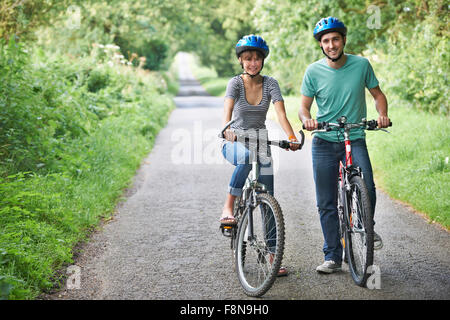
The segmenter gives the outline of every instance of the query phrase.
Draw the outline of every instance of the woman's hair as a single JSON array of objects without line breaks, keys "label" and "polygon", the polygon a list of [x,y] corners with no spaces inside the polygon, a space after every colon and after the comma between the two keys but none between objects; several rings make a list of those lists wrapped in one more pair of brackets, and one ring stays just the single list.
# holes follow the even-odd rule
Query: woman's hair
[{"label": "woman's hair", "polygon": [[241,58],[245,59],[245,57],[253,53],[254,52],[256,52],[259,57],[263,60],[264,60],[264,54],[259,50],[247,50],[243,52],[242,52],[239,57],[243,57]]}]

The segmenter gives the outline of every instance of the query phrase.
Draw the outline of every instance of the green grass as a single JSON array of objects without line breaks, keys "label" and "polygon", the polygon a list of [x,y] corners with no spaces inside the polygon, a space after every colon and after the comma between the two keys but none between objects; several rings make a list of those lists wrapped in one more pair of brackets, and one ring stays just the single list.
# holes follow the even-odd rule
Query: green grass
[{"label": "green grass", "polygon": [[[450,123],[448,118],[418,111],[402,106],[402,101],[388,96],[390,102],[389,115],[393,123],[393,127],[389,128],[390,134],[382,132],[367,132],[367,142],[378,188],[384,190],[392,198],[411,205],[415,210],[424,214],[432,222],[438,223],[450,230],[450,172],[449,168],[450,148]],[[301,124],[297,115],[300,103],[300,96],[284,96],[287,116],[295,131],[301,130]],[[214,72],[205,68],[196,67],[202,77],[202,85],[206,87],[210,85],[218,86],[220,79],[214,80]],[[372,99],[368,94],[367,98],[368,108],[368,119],[377,119],[377,114]],[[270,107],[268,117],[276,121],[276,115],[274,109]],[[216,87],[215,92],[221,92],[225,90],[226,82],[224,81],[221,89]],[[316,110],[315,102],[311,110],[314,117]]]},{"label": "green grass", "polygon": [[[84,87],[74,89],[72,84],[63,80],[50,66],[47,71],[65,85],[63,95],[73,91],[84,93],[83,98],[77,96],[77,107],[80,111],[90,107],[97,101],[104,100],[108,104],[99,116],[89,118],[93,124],[87,132],[72,137],[67,135],[50,150],[58,155],[48,159],[48,169],[44,171],[34,164],[28,172],[14,168],[15,162],[8,166],[2,165],[0,171],[0,299],[33,299],[57,285],[65,276],[65,270],[73,261],[73,251],[77,244],[88,239],[90,232],[97,227],[100,220],[111,216],[125,189],[129,187],[137,169],[152,147],[156,136],[161,128],[165,126],[170,112],[174,106],[172,97],[166,93],[172,86],[163,82],[160,75],[124,66],[107,69],[110,79],[105,88],[94,93],[84,91]],[[28,117],[31,126],[40,127],[39,119]],[[25,149],[24,143],[16,139],[16,146]],[[21,79],[20,85],[26,87],[28,78]],[[172,81],[173,75],[166,74],[166,82]],[[37,78],[35,69],[30,68],[30,74]],[[68,111],[75,106],[69,104],[64,106]],[[74,123],[73,118],[67,117],[67,123]],[[55,91],[55,100],[60,98],[59,93]],[[24,104],[24,100],[17,98],[20,103]],[[33,96],[29,101],[38,99]],[[69,100],[65,95],[62,99]]]},{"label": "green grass", "polygon": [[374,133],[368,133],[368,145],[378,184],[393,198],[408,203],[417,210],[426,214],[431,221],[437,222],[448,229],[450,228],[450,173],[448,161],[450,154],[450,124],[447,118],[423,113],[400,107],[392,107],[388,113],[393,122],[393,127],[389,129],[392,134]]},{"label": "green grass", "polygon": [[125,188],[129,186],[136,171],[145,155],[150,151],[156,134],[165,123],[168,115],[167,111],[161,117],[158,126],[151,132],[142,132],[141,127],[143,114],[128,114],[121,117],[113,117],[106,119],[98,131],[82,140],[74,141],[73,153],[79,154],[82,165],[78,167],[75,175],[56,173],[43,176],[35,174],[19,174],[0,180],[0,190],[2,194],[0,214],[1,229],[0,238],[0,287],[3,298],[14,299],[33,299],[42,291],[52,288],[61,276],[57,271],[72,262],[72,248],[78,243],[85,240],[90,231],[98,225],[99,220],[111,215]]}]

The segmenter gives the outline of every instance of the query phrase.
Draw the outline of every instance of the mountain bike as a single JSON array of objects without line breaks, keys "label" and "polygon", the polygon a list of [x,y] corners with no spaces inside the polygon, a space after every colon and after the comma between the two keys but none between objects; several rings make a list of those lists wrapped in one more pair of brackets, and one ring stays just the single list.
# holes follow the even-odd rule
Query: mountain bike
[{"label": "mountain bike", "polygon": [[[380,130],[388,132],[388,130],[377,128],[378,124],[376,120],[367,121],[364,119],[359,123],[347,123],[346,116],[341,116],[336,123],[326,122],[319,122],[317,130],[312,131],[312,133],[336,130],[343,134],[345,147],[345,162],[340,161],[339,166],[339,173],[337,187],[337,205],[340,224],[340,233],[342,245],[344,250],[343,255],[343,260],[348,263],[351,275],[355,283],[360,286],[365,286],[369,276],[368,269],[373,263],[374,253],[374,225],[372,208],[368,191],[366,186],[361,168],[352,164],[351,142],[349,138],[350,130],[357,128],[362,128],[366,130]],[[392,122],[388,125],[392,127]]]},{"label": "mountain bike", "polygon": [[[259,297],[265,294],[271,287],[276,279],[282,260],[284,249],[284,220],[281,208],[275,197],[269,194],[266,186],[258,181],[260,171],[257,153],[250,150],[250,159],[252,167],[243,189],[242,195],[236,198],[234,205],[234,215],[237,225],[221,225],[220,229],[223,235],[231,238],[231,250],[238,279],[245,293],[253,297]],[[261,140],[257,138],[255,142],[258,146],[263,143],[276,146],[285,149],[289,149],[289,143],[298,144],[302,148],[304,141],[304,133],[300,130],[301,142],[292,142],[284,140],[278,141]],[[226,124],[219,137],[223,138],[224,131],[235,121],[233,120]]]}]

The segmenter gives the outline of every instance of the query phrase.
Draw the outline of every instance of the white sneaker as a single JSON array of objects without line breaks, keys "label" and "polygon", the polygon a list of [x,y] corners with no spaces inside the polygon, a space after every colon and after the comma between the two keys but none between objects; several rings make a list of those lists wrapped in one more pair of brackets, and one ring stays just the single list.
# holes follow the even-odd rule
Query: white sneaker
[{"label": "white sneaker", "polygon": [[328,273],[328,274],[336,272],[341,270],[341,264],[339,264],[332,260],[328,260],[323,263],[323,264],[318,266],[316,269],[317,272],[324,273]]},{"label": "white sneaker", "polygon": [[382,248],[383,247],[383,243],[382,239],[379,234],[378,235],[375,231],[374,233],[374,250],[378,250]]}]

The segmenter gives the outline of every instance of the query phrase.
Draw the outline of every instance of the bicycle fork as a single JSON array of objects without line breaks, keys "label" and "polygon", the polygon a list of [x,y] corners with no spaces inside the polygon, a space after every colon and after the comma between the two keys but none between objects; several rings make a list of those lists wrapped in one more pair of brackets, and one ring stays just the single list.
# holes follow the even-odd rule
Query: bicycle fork
[{"label": "bicycle fork", "polygon": [[248,209],[248,213],[247,238],[249,242],[250,242],[254,240],[254,233],[253,216],[253,212],[254,210],[257,206],[256,191],[254,190],[253,189],[248,199],[247,207]]}]

